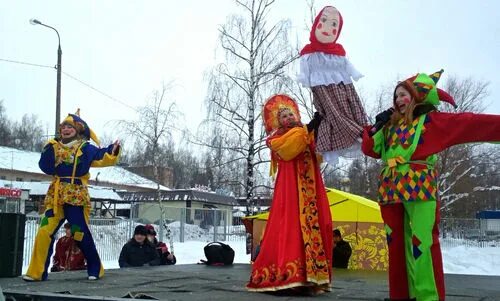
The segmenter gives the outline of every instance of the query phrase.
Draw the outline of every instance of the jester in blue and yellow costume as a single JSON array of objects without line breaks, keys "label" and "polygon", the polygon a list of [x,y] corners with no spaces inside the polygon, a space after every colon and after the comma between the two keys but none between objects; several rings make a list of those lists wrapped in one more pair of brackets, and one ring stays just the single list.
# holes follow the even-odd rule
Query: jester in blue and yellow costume
[{"label": "jester in blue and yellow costume", "polygon": [[366,155],[382,159],[385,165],[381,172],[379,180],[378,199],[386,230],[389,254],[389,288],[390,300],[436,301],[445,299],[445,289],[438,228],[439,220],[438,172],[435,168],[438,153],[454,145],[475,142],[500,142],[500,115],[437,112],[436,107],[442,100],[456,106],[452,96],[435,86],[444,70],[429,75],[421,73],[399,83],[394,91],[393,102],[394,107],[377,115],[377,126],[365,128],[362,149]]},{"label": "jester in blue and yellow costume", "polygon": [[99,146],[99,141],[86,122],[77,114],[68,114],[59,127],[59,137],[49,141],[44,148],[39,163],[40,169],[45,173],[54,177],[45,198],[45,211],[38,230],[33,248],[31,261],[26,274],[23,279],[27,281],[46,281],[56,233],[66,219],[72,226],[71,230],[78,247],[83,251],[87,264],[88,280],[97,280],[104,275],[104,270],[88,225],[91,206],[87,183],[90,176],[89,171],[90,167],[102,167],[115,165],[118,161],[120,146],[117,142],[105,148],[99,148],[89,143],[90,138]]}]

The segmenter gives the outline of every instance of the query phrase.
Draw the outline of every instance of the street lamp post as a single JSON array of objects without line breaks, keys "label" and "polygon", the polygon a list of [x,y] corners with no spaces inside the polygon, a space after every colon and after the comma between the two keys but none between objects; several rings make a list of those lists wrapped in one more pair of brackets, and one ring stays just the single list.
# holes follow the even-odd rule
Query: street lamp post
[{"label": "street lamp post", "polygon": [[57,65],[56,67],[57,71],[56,102],[56,111],[55,132],[55,136],[59,135],[58,134],[58,129],[60,122],[60,112],[61,90],[61,73],[62,69],[61,65],[62,53],[60,40],[60,36],[57,30],[54,28],[48,25],[44,24],[40,21],[36,19],[30,19],[30,24],[35,25],[40,25],[51,29],[55,31],[58,37],[58,52]]}]

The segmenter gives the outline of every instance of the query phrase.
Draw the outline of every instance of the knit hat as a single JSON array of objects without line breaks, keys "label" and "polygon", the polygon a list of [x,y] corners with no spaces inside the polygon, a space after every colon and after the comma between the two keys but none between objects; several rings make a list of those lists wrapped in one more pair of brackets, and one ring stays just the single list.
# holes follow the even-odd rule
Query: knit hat
[{"label": "knit hat", "polygon": [[268,135],[275,131],[276,129],[280,128],[279,118],[279,114],[284,110],[288,110],[292,111],[295,115],[299,123],[300,119],[299,109],[297,104],[290,96],[283,94],[276,94],[269,98],[264,105],[263,112],[264,121],[266,132]]},{"label": "knit hat", "polygon": [[434,105],[439,105],[440,101],[447,102],[456,108],[457,106],[454,101],[453,97],[443,90],[436,87],[437,83],[441,76],[444,71],[442,68],[440,71],[435,72],[430,75],[424,73],[420,73],[405,80],[413,87],[414,87],[419,97],[417,102],[429,104]]},{"label": "knit hat", "polygon": [[80,110],[79,108],[75,114],[68,114],[68,115],[61,123],[59,127],[59,134],[61,131],[61,125],[66,124],[70,125],[77,130],[77,131],[81,136],[87,140],[91,139],[98,145],[101,143],[96,135],[84,120],[80,118]]},{"label": "knit hat", "polygon": [[157,233],[156,232],[153,225],[149,224],[148,224],[146,225],[145,226],[146,230],[147,230],[149,235],[154,235],[155,237]]},{"label": "knit hat", "polygon": [[134,232],[134,236],[136,235],[140,235],[147,236],[148,232],[148,231],[144,225],[138,225],[137,227],[136,225]]}]

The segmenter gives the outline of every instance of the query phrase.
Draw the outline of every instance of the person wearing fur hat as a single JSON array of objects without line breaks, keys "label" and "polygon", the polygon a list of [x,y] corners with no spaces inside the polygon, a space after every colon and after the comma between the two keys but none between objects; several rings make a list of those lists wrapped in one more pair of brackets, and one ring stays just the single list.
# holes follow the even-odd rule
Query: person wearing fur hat
[{"label": "person wearing fur hat", "polygon": [[120,268],[131,267],[140,267],[145,265],[154,266],[160,265],[160,258],[158,253],[155,247],[147,238],[148,233],[148,229],[143,225],[139,225],[135,228],[133,237],[124,245],[120,253],[119,260],[118,260]]},{"label": "person wearing fur hat", "polygon": [[268,136],[266,142],[271,151],[271,176],[277,172],[271,209],[263,236],[259,254],[252,265],[250,280],[247,284],[247,289],[254,292],[283,291],[289,290],[293,294],[315,295],[330,291],[332,272],[332,221],[327,197],[314,147],[314,134],[321,122],[321,117],[318,113],[308,125],[301,124],[299,110],[296,102],[287,95],[277,94],[268,99],[264,105],[263,116],[266,132]]},{"label": "person wearing fur hat", "polygon": [[451,113],[439,112],[436,108],[440,101],[444,101],[456,107],[454,100],[448,93],[436,87],[443,70],[429,75],[421,73],[397,84],[393,94],[393,107],[377,115],[375,126],[365,127],[362,149],[366,155],[376,158],[381,158],[384,163],[379,179],[378,200],[387,235],[389,258],[389,288],[390,300],[412,300],[425,301],[445,299],[445,289],[438,228],[440,217],[439,212],[438,173],[435,167],[438,153],[454,145],[475,142],[500,142],[500,115],[465,113]]},{"label": "person wearing fur hat", "polygon": [[60,227],[66,219],[72,226],[73,237],[78,247],[83,251],[87,264],[88,280],[96,280],[104,275],[104,270],[94,243],[88,224],[91,206],[87,183],[90,176],[89,171],[90,167],[102,167],[115,165],[118,161],[120,146],[118,141],[104,148],[99,148],[88,141],[92,140],[99,146],[99,141],[96,135],[79,115],[79,109],[76,114],[69,114],[61,123],[59,129],[59,137],[48,141],[42,152],[39,162],[40,169],[45,173],[54,177],[47,192],[44,203],[45,211],[36,236],[29,267],[23,279],[27,281],[39,281],[46,280],[48,276],[48,268],[52,252],[55,236]]},{"label": "person wearing fur hat", "polygon": [[153,225],[149,224],[148,223],[145,227],[147,231],[147,237],[148,241],[154,245],[157,251],[160,258],[160,265],[174,265],[176,262],[176,258],[174,254],[170,252],[167,246],[164,242],[160,241],[156,238],[157,234],[155,230]]},{"label": "person wearing fur hat", "polygon": [[310,32],[309,43],[300,51],[300,71],[296,79],[302,86],[311,88],[314,106],[324,119],[316,134],[316,150],[321,153],[324,161],[336,165],[339,156],[348,157],[359,156],[363,129],[368,123],[365,110],[357,93],[353,83],[363,76],[352,64],[346,56],[346,52],[342,45],[337,42],[343,26],[343,19],[338,9],[332,6],[326,6],[319,13],[315,19]]}]

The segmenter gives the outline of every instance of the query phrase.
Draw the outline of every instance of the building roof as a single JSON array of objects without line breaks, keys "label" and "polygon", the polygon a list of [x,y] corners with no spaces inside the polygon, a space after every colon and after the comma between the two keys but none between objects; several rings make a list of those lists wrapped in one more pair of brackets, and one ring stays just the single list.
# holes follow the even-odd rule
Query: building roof
[{"label": "building roof", "polygon": [[[162,201],[197,201],[207,203],[229,205],[233,206],[238,204],[235,197],[218,194],[214,192],[203,191],[192,189],[182,189],[178,190],[160,191],[160,197]],[[157,192],[118,192],[124,201],[135,202],[148,202],[157,201]]]},{"label": "building roof", "polygon": [[[23,190],[29,190],[29,195],[34,196],[45,196],[51,182],[25,182],[0,180],[0,187],[10,187],[12,183],[12,188],[22,189]],[[122,201],[122,199],[112,188],[90,185],[89,184],[88,188],[91,199],[95,199],[117,201]]]},{"label": "building roof", "polygon": [[[98,181],[112,184],[132,186],[153,189],[157,189],[157,184],[153,181],[147,179],[118,166],[111,166],[113,167],[95,168],[90,168],[91,180],[95,181],[97,176]],[[38,168],[38,162],[40,158],[40,153],[15,149],[10,147],[0,146],[0,169],[19,171],[37,174],[45,174]],[[169,190],[167,186],[160,185],[160,190]]]},{"label": "building roof", "polygon": [[477,212],[476,217],[478,219],[500,219],[500,211],[496,210],[483,210],[485,211],[481,211]]}]

